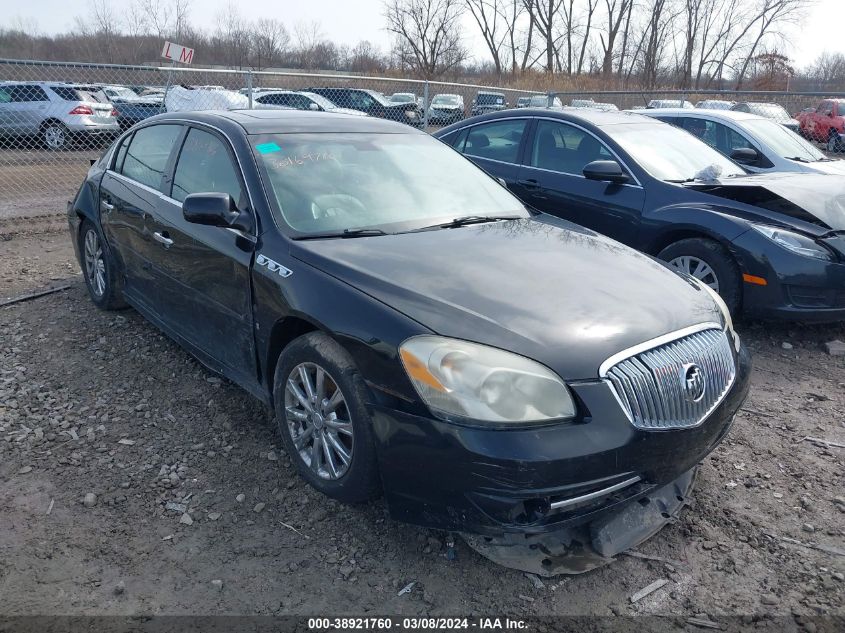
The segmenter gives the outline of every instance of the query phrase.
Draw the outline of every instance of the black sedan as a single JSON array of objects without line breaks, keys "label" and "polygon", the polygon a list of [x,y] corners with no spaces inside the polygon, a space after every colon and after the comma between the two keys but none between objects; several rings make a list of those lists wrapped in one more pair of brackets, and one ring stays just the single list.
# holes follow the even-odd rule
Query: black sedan
[{"label": "black sedan", "polygon": [[414,102],[392,102],[383,95],[372,90],[351,88],[333,87],[308,88],[301,92],[310,92],[324,97],[341,108],[353,109],[367,114],[371,116],[400,122],[411,126],[420,128],[424,126],[424,113],[421,107]]},{"label": "black sedan", "polygon": [[351,503],[384,494],[393,517],[422,525],[484,535],[469,541],[492,558],[540,573],[586,569],[650,536],[681,509],[691,489],[693,468],[725,435],[748,390],[749,362],[722,300],[708,287],[614,241],[559,219],[527,211],[517,198],[467,160],[429,136],[404,125],[366,117],[289,110],[165,114],[148,119],[120,137],[92,168],[68,209],[69,226],[93,303],[105,310],[129,304],[212,368],[274,409],[282,441],[302,476],[324,494]]},{"label": "black sedan", "polygon": [[840,176],[805,174],[747,175],[741,167],[687,132],[638,114],[574,110],[523,109],[485,115],[442,129],[434,135],[466,155],[492,175],[504,180],[512,191],[531,207],[578,223],[666,261],[718,291],[733,312],[752,316],[829,321],[845,319],[845,183]]}]

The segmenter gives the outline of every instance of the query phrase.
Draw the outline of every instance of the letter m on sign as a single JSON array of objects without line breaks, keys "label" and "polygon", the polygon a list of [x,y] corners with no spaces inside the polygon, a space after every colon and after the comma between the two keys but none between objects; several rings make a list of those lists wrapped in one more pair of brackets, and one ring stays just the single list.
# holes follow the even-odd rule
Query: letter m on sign
[{"label": "letter m on sign", "polygon": [[179,62],[189,64],[192,62],[192,58],[194,53],[194,49],[185,48],[183,47],[179,58]]}]

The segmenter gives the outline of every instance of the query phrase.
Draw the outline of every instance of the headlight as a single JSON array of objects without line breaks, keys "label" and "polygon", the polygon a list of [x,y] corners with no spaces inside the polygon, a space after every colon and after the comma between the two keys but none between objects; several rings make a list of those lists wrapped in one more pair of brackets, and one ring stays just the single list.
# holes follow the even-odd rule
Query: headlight
[{"label": "headlight", "polygon": [[833,258],[832,253],[811,238],[804,235],[783,229],[764,225],[752,225],[752,228],[780,246],[795,253],[806,256],[831,262]]},{"label": "headlight", "polygon": [[400,347],[400,357],[409,378],[422,399],[438,417],[450,418],[457,417],[479,422],[496,423],[524,423],[572,418],[575,414],[575,405],[568,388],[557,375],[537,362],[509,352],[478,344],[436,336],[418,336],[406,340]]},{"label": "headlight", "polygon": [[413,110],[407,110],[409,111],[405,111],[405,115],[410,119],[414,119],[417,118],[417,112]]},{"label": "headlight", "polygon": [[699,280],[696,280],[703,289],[711,296],[722,312],[725,331],[732,337],[736,352],[740,350],[740,339],[737,333],[735,332],[731,315],[727,305],[719,294],[713,289]]}]

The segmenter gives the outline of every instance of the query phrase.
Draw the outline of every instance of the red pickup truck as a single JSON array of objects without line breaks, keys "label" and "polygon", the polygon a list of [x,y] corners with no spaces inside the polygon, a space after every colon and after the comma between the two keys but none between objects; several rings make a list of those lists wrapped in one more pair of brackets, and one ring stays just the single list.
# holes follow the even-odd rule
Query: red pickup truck
[{"label": "red pickup truck", "polygon": [[822,101],[814,111],[806,111],[798,113],[795,118],[799,121],[801,134],[807,138],[827,144],[827,149],[832,152],[843,150],[842,137],[845,133],[845,99],[827,99]]}]

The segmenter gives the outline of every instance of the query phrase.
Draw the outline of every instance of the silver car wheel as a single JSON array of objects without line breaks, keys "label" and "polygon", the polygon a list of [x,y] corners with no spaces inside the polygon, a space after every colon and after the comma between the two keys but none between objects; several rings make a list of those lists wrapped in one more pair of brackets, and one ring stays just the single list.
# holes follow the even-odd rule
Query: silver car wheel
[{"label": "silver car wheel", "polygon": [[65,146],[66,140],[66,132],[62,126],[55,124],[50,124],[44,131],[44,141],[48,148],[53,149],[59,149]]},{"label": "silver car wheel", "polygon": [[839,149],[839,139],[837,135],[831,134],[828,139],[827,144],[827,151],[831,153],[836,153]]},{"label": "silver car wheel", "polygon": [[105,264],[103,252],[98,235],[94,229],[89,229],[86,233],[84,241],[84,251],[85,271],[91,290],[98,298],[103,296],[106,286]]},{"label": "silver car wheel", "polygon": [[712,267],[704,261],[694,256],[679,256],[669,261],[669,264],[675,268],[698,279],[718,293],[720,289],[718,277]]},{"label": "silver car wheel", "polygon": [[318,477],[328,480],[338,480],[346,474],[353,460],[353,428],[347,403],[337,383],[326,370],[314,363],[306,362],[295,366],[287,378],[285,393],[285,415],[288,431],[300,458]]}]

